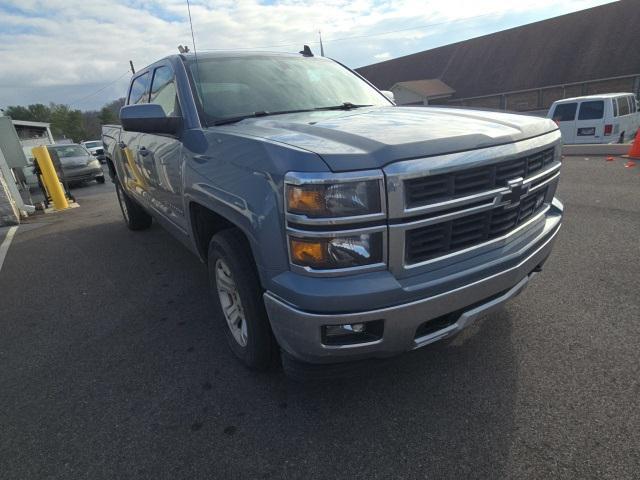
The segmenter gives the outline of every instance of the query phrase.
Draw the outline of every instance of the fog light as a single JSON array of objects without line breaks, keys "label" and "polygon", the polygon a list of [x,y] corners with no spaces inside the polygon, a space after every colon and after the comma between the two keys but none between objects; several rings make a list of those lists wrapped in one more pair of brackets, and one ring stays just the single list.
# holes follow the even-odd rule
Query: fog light
[{"label": "fog light", "polygon": [[348,345],[371,342],[382,339],[384,325],[383,320],[377,320],[366,322],[349,324],[335,325],[327,325],[322,327],[322,343],[326,345]]}]

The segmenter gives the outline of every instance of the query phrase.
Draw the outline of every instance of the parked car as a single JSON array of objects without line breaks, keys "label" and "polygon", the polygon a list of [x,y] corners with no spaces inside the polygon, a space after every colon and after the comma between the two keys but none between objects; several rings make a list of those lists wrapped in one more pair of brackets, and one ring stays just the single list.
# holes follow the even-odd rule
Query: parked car
[{"label": "parked car", "polygon": [[47,146],[49,153],[58,169],[61,169],[65,180],[69,183],[94,180],[99,183],[105,183],[104,173],[98,160],[84,147],[78,144],[57,144]]},{"label": "parked car", "polygon": [[103,145],[101,140],[95,140],[93,141],[85,141],[81,143],[86,149],[102,163],[106,163],[106,158],[104,154],[104,150]]},{"label": "parked car", "polygon": [[503,113],[428,107],[397,107],[363,78],[330,59],[308,55],[227,52],[169,56],[137,72],[131,81],[125,106],[120,111],[121,124],[102,127],[107,161],[125,223],[132,231],[148,228],[154,218],[180,240],[208,266],[215,310],[211,316],[222,320],[229,347],[250,368],[266,368],[280,347],[287,373],[301,366],[396,355],[451,336],[520,293],[546,262],[561,224],[563,205],[555,197],[560,171],[560,131],[552,120]]},{"label": "parked car", "polygon": [[640,114],[635,96],[630,93],[613,93],[570,98],[556,101],[551,106],[547,116],[555,121],[559,126],[562,133],[563,143],[568,144],[593,143],[621,143],[632,138],[640,126]]},{"label": "parked car", "polygon": [[31,146],[21,147],[24,153],[27,160],[27,166],[22,167],[22,171],[25,181],[26,185],[29,189],[34,188],[38,186],[38,180],[37,176],[34,171],[34,164],[35,160],[33,155]]}]

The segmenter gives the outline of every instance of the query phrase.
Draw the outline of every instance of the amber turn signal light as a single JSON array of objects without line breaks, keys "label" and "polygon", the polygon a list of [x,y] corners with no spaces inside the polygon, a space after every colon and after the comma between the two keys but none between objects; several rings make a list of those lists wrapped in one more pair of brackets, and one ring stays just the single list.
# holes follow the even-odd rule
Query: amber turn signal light
[{"label": "amber turn signal light", "polygon": [[309,214],[314,214],[318,215],[324,213],[325,209],[323,190],[307,186],[292,186],[287,187],[287,201],[288,211],[295,212],[299,212]]},{"label": "amber turn signal light", "polygon": [[295,263],[301,265],[306,265],[314,267],[325,265],[327,261],[327,253],[326,242],[322,240],[303,240],[295,238],[290,238],[290,248],[292,260]]}]

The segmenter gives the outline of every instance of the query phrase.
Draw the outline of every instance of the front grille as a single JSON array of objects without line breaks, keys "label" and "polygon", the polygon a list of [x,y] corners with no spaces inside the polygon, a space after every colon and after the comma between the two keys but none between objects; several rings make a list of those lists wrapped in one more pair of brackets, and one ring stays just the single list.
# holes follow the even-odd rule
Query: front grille
[{"label": "front grille", "polygon": [[546,187],[522,197],[518,206],[504,205],[490,210],[435,224],[407,231],[405,239],[405,264],[411,264],[424,261],[461,250],[502,236],[511,230],[522,224],[544,208],[544,201],[547,191]]},{"label": "front grille", "polygon": [[554,158],[554,147],[533,154],[509,161],[468,170],[405,180],[405,200],[407,208],[412,208],[448,200],[506,186],[508,180],[520,177],[524,178],[534,174],[553,162]]}]

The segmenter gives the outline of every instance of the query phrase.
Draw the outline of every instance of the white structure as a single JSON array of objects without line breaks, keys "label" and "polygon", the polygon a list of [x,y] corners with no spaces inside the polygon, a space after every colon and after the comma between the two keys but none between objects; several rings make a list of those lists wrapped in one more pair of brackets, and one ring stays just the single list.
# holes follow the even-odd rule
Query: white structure
[{"label": "white structure", "polygon": [[425,80],[418,80],[399,82],[393,85],[391,89],[395,97],[395,103],[398,105],[428,105],[430,100],[450,97],[456,91],[438,79],[427,79]]},{"label": "white structure", "polygon": [[42,145],[55,143],[50,128],[50,123],[16,120],[12,120],[12,122],[24,151],[25,155],[29,158],[31,157],[31,148]]},{"label": "white structure", "polygon": [[22,205],[22,199],[16,186],[15,180],[10,169],[7,164],[1,149],[0,150],[0,226],[13,225],[18,224],[21,212],[18,206],[18,200]]}]

